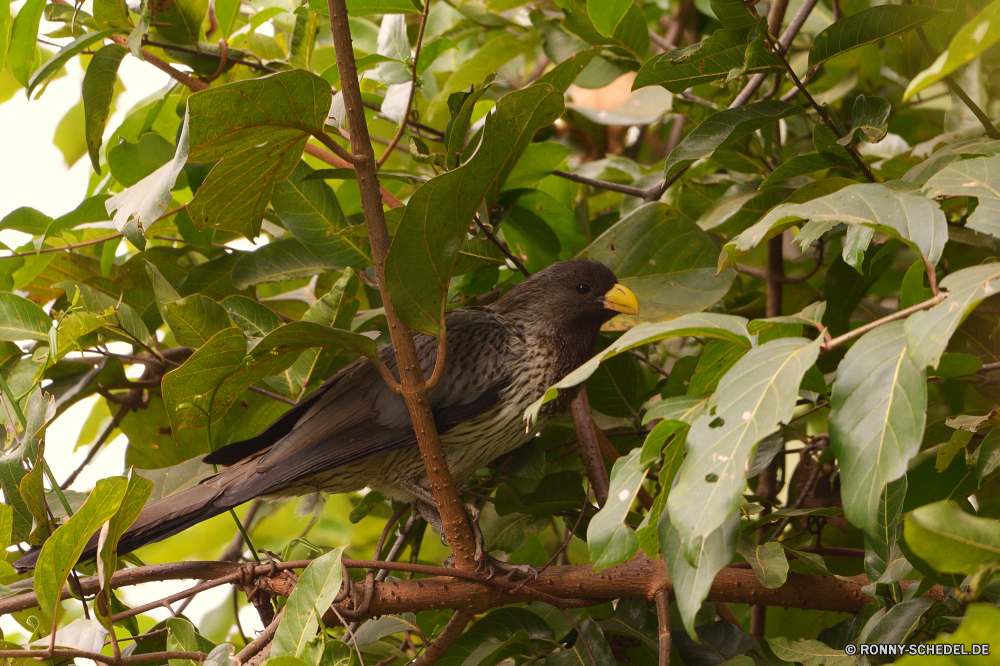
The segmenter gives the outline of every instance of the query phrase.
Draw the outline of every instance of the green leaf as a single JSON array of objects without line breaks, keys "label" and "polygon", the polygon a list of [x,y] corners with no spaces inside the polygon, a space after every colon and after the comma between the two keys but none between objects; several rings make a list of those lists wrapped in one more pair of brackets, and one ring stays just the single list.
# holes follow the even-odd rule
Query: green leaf
[{"label": "green leaf", "polygon": [[639,538],[627,522],[626,518],[645,476],[645,472],[640,464],[641,448],[635,448],[627,455],[615,461],[611,475],[607,502],[590,521],[587,532],[587,540],[595,571],[599,571],[615,564],[620,564],[632,558],[638,550]]},{"label": "green leaf", "polygon": [[931,309],[913,314],[905,321],[906,342],[910,356],[915,366],[921,370],[929,366],[937,368],[950,339],[966,316],[984,299],[1000,291],[1000,263],[991,263],[958,270],[942,279],[940,286],[950,292],[948,298]]},{"label": "green leaf", "polygon": [[884,139],[888,131],[888,121],[891,105],[889,101],[879,97],[862,95],[857,97],[853,106],[851,131],[836,142],[842,146],[848,146],[856,139],[859,132],[861,140],[869,143],[878,143]]},{"label": "green leaf", "polygon": [[788,572],[788,562],[782,544],[775,542],[756,544],[744,535],[740,535],[737,551],[751,566],[759,581],[765,588],[774,589],[784,585]]},{"label": "green leaf", "polygon": [[182,44],[197,44],[202,33],[201,25],[205,18],[208,8],[208,0],[172,0],[162,5],[156,4],[152,5],[152,22],[157,32],[171,42]]},{"label": "green leaf", "polygon": [[451,94],[448,98],[448,103],[451,113],[451,117],[446,127],[445,138],[445,158],[447,167],[452,170],[459,165],[465,145],[476,103],[489,88],[495,80],[495,75],[490,75],[485,78],[482,83],[469,92],[462,91]]},{"label": "green leaf", "polygon": [[101,562],[98,568],[100,572],[103,566],[103,577],[102,586],[110,593],[110,583],[118,555],[117,550],[118,542],[123,534],[136,520],[149,497],[153,487],[153,483],[137,474],[134,470],[130,470],[126,487],[123,493],[118,509],[110,519],[108,532],[99,555]]},{"label": "green leaf", "polygon": [[285,612],[273,639],[271,655],[277,657],[285,655],[302,656],[308,642],[313,641],[323,615],[329,607],[341,588],[343,572],[341,561],[344,546],[330,551],[310,563],[300,577],[285,606]]},{"label": "green leaf", "polygon": [[552,85],[558,91],[564,93],[580,74],[601,52],[601,48],[592,48],[578,52],[560,63],[539,78],[536,83]]},{"label": "green leaf", "polygon": [[[132,341],[129,336],[151,346],[153,341],[148,329],[142,319],[137,312],[120,298],[112,297],[87,284],[67,281],[55,283],[53,287],[64,290],[71,299],[79,289],[80,297],[79,303],[88,313],[103,314],[113,310],[115,318],[109,322],[108,332],[128,341]],[[124,338],[118,328],[128,334]]]},{"label": "green leaf", "polygon": [[520,549],[526,542],[528,534],[538,532],[548,527],[551,521],[549,516],[535,516],[518,513],[513,513],[502,516],[498,514],[493,504],[487,504],[483,510],[479,521],[484,537],[486,551],[499,550],[508,553],[513,553]]},{"label": "green leaf", "polygon": [[659,85],[674,93],[679,93],[690,87],[714,81],[724,77],[732,78],[731,73],[742,75],[768,71],[781,65],[780,59],[772,53],[766,53],[750,66],[746,65],[747,42],[745,33],[722,29],[717,31],[700,43],[686,48],[667,52],[648,60],[637,73],[633,85],[633,90],[652,85]]},{"label": "green leaf", "polygon": [[551,641],[553,637],[553,629],[539,615],[524,608],[506,607],[493,610],[472,624],[434,663],[438,666],[457,666],[477,664],[496,664],[503,659],[491,658],[504,643],[519,635],[524,639],[535,641]]},{"label": "green leaf", "polygon": [[348,234],[341,233],[349,226],[334,192],[323,180],[308,178],[315,171],[301,160],[288,178],[276,185],[271,200],[271,205],[288,231],[306,246],[311,254],[330,265],[344,267],[349,266],[361,271],[372,263],[367,238],[356,233],[357,229]]},{"label": "green leaf", "polygon": [[644,60],[649,47],[648,29],[645,16],[638,6],[630,6],[610,37],[600,33],[591,20],[581,0],[559,0],[558,4],[565,14],[561,25],[567,30],[593,45],[603,45],[612,47],[620,53],[640,61]]},{"label": "green leaf", "polygon": [[740,505],[741,495],[746,484],[745,473],[757,443],[776,430],[780,423],[788,423],[792,416],[802,378],[818,357],[820,340],[812,341],[801,338],[780,338],[750,350],[722,379],[708,404],[709,411],[693,423],[687,439],[687,453],[668,501],[669,518],[681,534],[685,555],[693,565],[705,539],[722,525]]},{"label": "green leaf", "polygon": [[509,174],[502,187],[502,191],[533,187],[559,167],[572,152],[569,148],[559,143],[548,141],[529,144],[525,149]]},{"label": "green leaf", "polygon": [[178,344],[194,348],[200,347],[219,331],[232,326],[224,308],[211,299],[200,294],[196,294],[163,305],[163,318],[170,328]]},{"label": "green leaf", "polygon": [[102,40],[115,32],[111,30],[89,33],[79,37],[64,47],[35,71],[28,82],[26,94],[30,97],[34,89],[62,69],[66,62],[94,43]]},{"label": "green leaf", "polygon": [[612,650],[600,627],[593,618],[588,617],[580,625],[580,632],[572,646],[553,652],[547,657],[546,662],[549,666],[615,666],[616,662],[613,655]]},{"label": "green leaf", "polygon": [[776,656],[783,661],[802,664],[802,666],[855,666],[858,662],[858,657],[846,655],[844,651],[835,649],[817,640],[799,640],[793,641],[783,635],[772,638],[767,638],[767,642]]},{"label": "green leaf", "polygon": [[739,317],[709,313],[696,313],[682,316],[670,322],[649,323],[641,324],[631,329],[604,350],[593,357],[557,383],[547,389],[546,393],[527,408],[524,416],[525,420],[534,422],[542,405],[556,398],[559,389],[570,388],[587,380],[594,372],[602,361],[615,355],[646,344],[667,338],[695,336],[729,340],[750,347],[749,334],[746,330],[746,320]]},{"label": "green leaf", "polygon": [[[1000,629],[1000,609],[989,603],[974,603],[969,605],[958,629],[953,634],[941,633],[930,644],[951,644],[967,646],[975,644],[986,645],[992,642]],[[895,662],[901,666],[915,666],[928,663],[928,659],[933,659],[936,665],[945,666],[956,666],[969,663],[971,658],[957,655],[926,657],[928,656],[911,656],[907,655]],[[991,652],[991,657],[972,657],[972,659],[981,659],[985,663],[991,663],[995,658]]]},{"label": "green leaf", "polygon": [[611,37],[633,3],[632,0],[587,0],[587,7],[588,14],[596,29],[605,37]]},{"label": "green leaf", "polygon": [[695,617],[708,594],[717,573],[729,564],[736,550],[739,533],[739,514],[733,514],[705,538],[701,540],[692,564],[683,551],[681,534],[672,522],[672,517],[667,509],[659,517],[658,532],[661,552],[673,584],[674,596],[688,635],[695,635]]},{"label": "green leaf", "polygon": [[[662,203],[654,202],[640,207],[611,227],[577,256],[599,261],[609,267],[623,284],[634,292],[640,304],[640,313],[637,317],[619,316],[611,325],[616,328],[625,328],[637,322],[659,321],[706,309],[727,293],[735,276],[731,271],[718,276],[714,265],[717,248],[707,233],[675,209]],[[631,248],[623,253],[619,248]]]},{"label": "green leaf", "polygon": [[976,517],[965,513],[955,501],[949,500],[926,505],[911,511],[905,518],[903,532],[907,544],[915,554],[940,573],[975,574],[981,567],[1000,567],[1000,520]]},{"label": "green leaf", "polygon": [[12,341],[37,340],[46,340],[49,330],[52,326],[52,320],[44,310],[34,303],[18,295],[7,292],[0,292],[0,340]]},{"label": "green leaf", "polygon": [[172,198],[170,190],[174,187],[178,176],[187,161],[188,153],[188,117],[186,113],[173,159],[133,186],[109,198],[104,204],[109,215],[114,211],[114,222],[117,229],[125,234],[127,238],[141,250],[145,248],[143,232],[164,213]]},{"label": "green leaf", "polygon": [[262,146],[256,146],[221,160],[215,165],[187,207],[188,214],[199,230],[210,226],[227,231],[235,231],[251,241],[259,235],[262,217],[276,185],[287,178],[292,172],[299,160],[306,142],[306,136],[300,135],[276,140]]},{"label": "green leaf", "polygon": [[899,563],[908,566],[905,559],[897,543],[902,531],[901,519],[907,487],[907,481],[905,476],[886,485],[880,497],[877,517],[875,528],[869,533],[864,533],[865,553],[865,570],[870,582],[896,582],[895,580],[881,581],[884,574],[891,574],[891,567]]},{"label": "green leaf", "polygon": [[132,24],[126,4],[125,0],[93,0],[94,21],[100,29],[131,30]]},{"label": "green leaf", "polygon": [[228,39],[235,28],[241,4],[240,0],[216,0],[215,9],[215,14],[219,27],[222,38]]},{"label": "green leaf", "polygon": [[987,434],[977,450],[976,455],[976,461],[977,465],[976,470],[980,483],[994,473],[1000,466],[1000,429],[994,429]]},{"label": "green leaf", "polygon": [[[10,12],[10,3],[4,4],[0,3],[0,73],[4,70],[7,54],[11,34],[12,22],[12,18]],[[0,100],[5,100],[4,96],[0,95]]]},{"label": "green leaf", "polygon": [[754,8],[746,6],[741,0],[711,0],[710,7],[715,16],[725,29],[747,34],[758,25],[759,18]]},{"label": "green leaf", "polygon": [[728,265],[731,260],[801,220],[809,220],[795,238],[804,248],[840,223],[870,227],[892,234],[911,245],[934,265],[939,260],[948,238],[947,224],[943,213],[935,203],[923,197],[882,184],[861,183],[846,187],[834,193],[803,203],[786,203],[775,207],[756,224],[725,245],[724,249],[727,253],[720,258],[720,266]]},{"label": "green leaf", "polygon": [[691,131],[668,156],[664,168],[664,178],[670,178],[697,160],[709,157],[720,147],[727,147],[747,135],[782,119],[800,112],[799,107],[779,101],[763,101],[741,107],[720,111],[710,116]]},{"label": "green leaf", "polygon": [[[90,61],[83,82],[83,99],[85,114],[85,132],[88,151],[95,171],[100,174],[100,151],[105,127],[110,111],[119,66],[128,51],[126,47],[116,44],[110,44],[101,48]],[[99,6],[100,0],[95,0],[95,10]]]},{"label": "green leaf", "polygon": [[272,310],[266,306],[242,295],[234,295],[224,298],[221,304],[229,316],[230,320],[243,330],[249,337],[263,337],[282,325],[282,319]]},{"label": "green leaf", "polygon": [[927,389],[923,371],[912,363],[907,348],[903,322],[892,322],[871,331],[860,338],[841,361],[831,399],[830,440],[841,470],[844,511],[851,523],[871,534],[877,529],[880,500],[884,486],[904,475],[910,458],[920,449],[926,418]]},{"label": "green leaf", "polygon": [[131,143],[124,141],[107,149],[107,162],[112,175],[120,184],[126,187],[130,187],[149,175],[171,160],[175,151],[174,146],[159,134],[152,132],[148,132],[141,135],[138,143]]},{"label": "green leaf", "polygon": [[468,226],[483,200],[494,201],[503,183],[536,130],[554,121],[563,111],[563,97],[548,85],[535,85],[504,96],[497,104],[495,112],[487,118],[481,145],[473,157],[460,167],[434,178],[421,186],[409,199],[386,259],[386,287],[397,314],[411,330],[437,335],[440,330],[450,278]]},{"label": "green leaf", "polygon": [[76,563],[92,535],[100,529],[102,524],[112,518],[118,510],[126,491],[127,481],[122,477],[113,477],[99,480],[85,503],[66,523],[59,527],[43,545],[37,561],[34,579],[34,588],[43,617],[51,622],[60,601],[61,592],[70,570]]},{"label": "green leaf", "polygon": [[927,180],[923,190],[930,196],[937,197],[964,196],[977,198],[978,204],[969,216],[965,226],[970,229],[1000,238],[1000,155],[952,162]]},{"label": "green leaf", "polygon": [[213,162],[267,144],[275,144],[301,139],[306,135],[321,135],[331,104],[332,95],[329,84],[319,77],[305,70],[297,69],[211,88],[192,95],[189,100],[190,126],[190,161],[195,162]]},{"label": "green leaf", "polygon": [[10,35],[10,41],[7,53],[7,63],[16,81],[27,89],[29,78],[38,64],[36,60],[39,52],[36,45],[36,39],[46,0],[27,0],[14,19]]},{"label": "green leaf", "polygon": [[691,396],[677,396],[662,400],[653,404],[643,417],[643,426],[655,419],[674,420],[690,424],[703,412],[707,403],[707,398]]},{"label": "green leaf", "polygon": [[918,92],[939,81],[975,59],[1000,40],[1000,0],[995,0],[980,10],[976,17],[967,23],[955,34],[946,50],[940,54],[933,64],[911,80],[903,96],[905,102]]},{"label": "green leaf", "polygon": [[808,65],[810,69],[835,56],[863,45],[873,43],[891,36],[903,33],[918,27],[941,13],[937,10],[919,5],[880,5],[864,9],[851,16],[840,19],[829,26],[816,37],[810,50]]},{"label": "green leaf", "polygon": [[254,285],[269,282],[280,282],[319,274],[334,267],[311,254],[301,242],[293,238],[285,238],[268,244],[253,252],[242,255],[232,270],[232,283],[237,289],[242,290]]}]

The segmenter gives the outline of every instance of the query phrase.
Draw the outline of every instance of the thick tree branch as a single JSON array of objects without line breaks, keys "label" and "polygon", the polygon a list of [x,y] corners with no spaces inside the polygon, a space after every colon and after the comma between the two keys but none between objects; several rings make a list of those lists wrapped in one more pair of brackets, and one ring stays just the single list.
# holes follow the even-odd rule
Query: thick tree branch
[{"label": "thick tree branch", "polygon": [[571,404],[571,412],[579,441],[583,460],[598,506],[603,507],[607,501],[609,489],[609,480],[591,414],[585,386],[581,385],[578,395],[574,399]]},{"label": "thick tree branch", "polygon": [[659,666],[669,666],[672,643],[671,626],[669,603],[669,593],[665,590],[660,590],[654,597],[655,604],[658,618]]},{"label": "thick tree branch", "polygon": [[444,531],[454,555],[456,566],[461,569],[472,569],[476,567],[474,538],[455,486],[442,449],[431,410],[425,381],[410,332],[396,315],[388,296],[385,280],[385,261],[390,246],[379,187],[375,158],[366,123],[354,56],[345,0],[328,0],[332,32],[351,139],[352,151],[372,252],[388,325],[398,363],[402,393],[408,407],[432,491],[437,502]]}]

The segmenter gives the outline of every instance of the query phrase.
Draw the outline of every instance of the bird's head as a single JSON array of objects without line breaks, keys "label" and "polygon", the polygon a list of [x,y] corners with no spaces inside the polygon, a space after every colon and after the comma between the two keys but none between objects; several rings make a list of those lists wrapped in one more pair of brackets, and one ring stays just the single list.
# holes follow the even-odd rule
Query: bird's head
[{"label": "bird's head", "polygon": [[515,316],[538,316],[540,320],[548,321],[568,330],[591,329],[595,332],[606,322],[621,313],[632,315],[638,314],[639,308],[635,295],[626,287],[618,283],[615,274],[601,263],[590,260],[568,260],[555,263],[516,286],[495,304],[495,308]]}]

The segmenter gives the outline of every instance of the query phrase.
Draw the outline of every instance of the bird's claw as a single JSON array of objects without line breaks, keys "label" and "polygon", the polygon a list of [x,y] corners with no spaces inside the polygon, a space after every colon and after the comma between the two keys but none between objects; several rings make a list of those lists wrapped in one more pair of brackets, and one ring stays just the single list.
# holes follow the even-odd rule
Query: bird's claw
[{"label": "bird's claw", "polygon": [[537,580],[539,573],[537,568],[529,564],[514,564],[500,560],[489,555],[485,554],[479,561],[479,566],[477,571],[481,572],[485,571],[490,579],[502,572],[504,578],[512,581],[519,576],[523,576],[526,583],[529,580]]}]

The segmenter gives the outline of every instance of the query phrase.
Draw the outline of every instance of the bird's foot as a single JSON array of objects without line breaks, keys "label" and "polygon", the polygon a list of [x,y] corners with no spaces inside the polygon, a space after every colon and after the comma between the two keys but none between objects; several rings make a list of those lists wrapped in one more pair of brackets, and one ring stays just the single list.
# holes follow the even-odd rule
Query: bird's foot
[{"label": "bird's foot", "polygon": [[514,564],[500,560],[488,554],[484,554],[479,561],[479,566],[478,571],[487,573],[488,577],[492,578],[498,574],[509,580],[513,580],[521,576],[525,581],[537,579],[539,572],[537,568],[529,564]]}]

